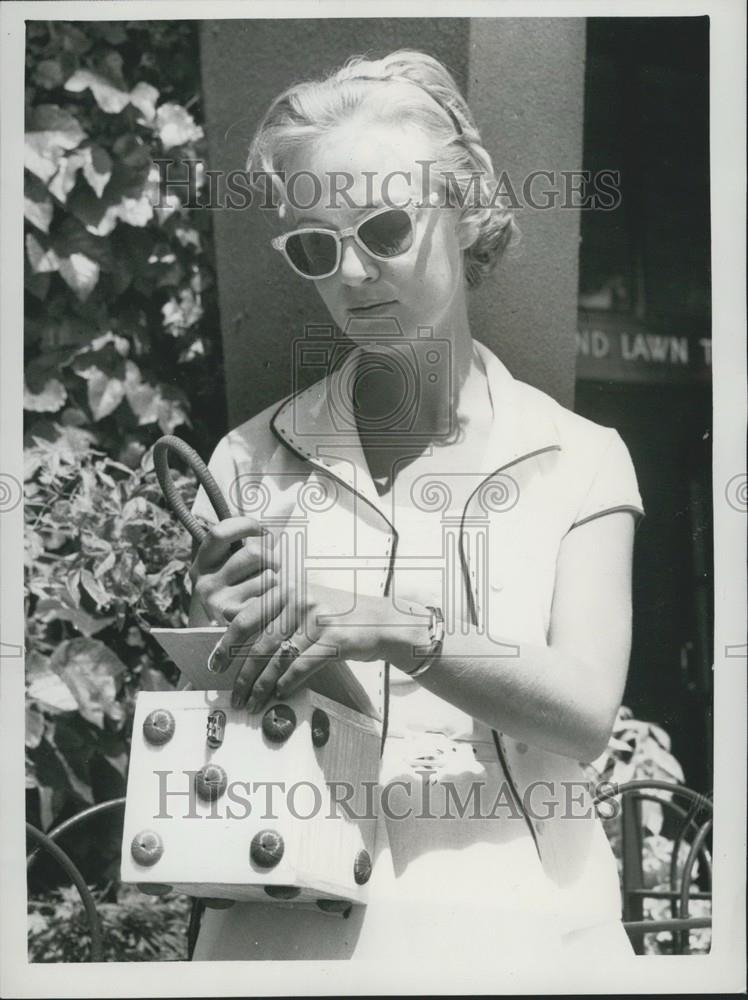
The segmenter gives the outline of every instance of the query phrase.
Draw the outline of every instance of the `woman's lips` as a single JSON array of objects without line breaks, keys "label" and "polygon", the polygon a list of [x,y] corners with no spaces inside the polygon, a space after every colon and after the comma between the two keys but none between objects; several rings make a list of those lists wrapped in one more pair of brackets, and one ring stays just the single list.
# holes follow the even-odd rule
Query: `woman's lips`
[{"label": "woman's lips", "polygon": [[353,314],[366,313],[397,304],[397,300],[388,300],[369,304],[352,307],[348,307],[348,312]]}]

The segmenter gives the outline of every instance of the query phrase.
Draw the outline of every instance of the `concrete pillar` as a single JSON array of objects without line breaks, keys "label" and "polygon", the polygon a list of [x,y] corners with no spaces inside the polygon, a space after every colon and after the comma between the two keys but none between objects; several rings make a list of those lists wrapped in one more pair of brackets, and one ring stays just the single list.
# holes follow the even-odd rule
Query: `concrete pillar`
[{"label": "concrete pillar", "polygon": [[[535,182],[533,199],[541,204],[543,187],[559,189],[559,172],[581,170],[584,99],[585,19],[557,18],[480,18],[471,20],[468,100],[497,171],[505,171],[522,201],[522,183],[534,171],[552,171],[556,178],[554,185],[542,177]],[[473,336],[489,345],[515,376],[547,392],[564,405],[573,407],[574,394],[580,216],[578,209],[557,207],[541,210],[524,207],[515,214],[523,236],[516,256],[505,257],[493,278],[472,293],[470,318]]]},{"label": "concrete pillar", "polygon": [[[242,168],[255,126],[275,95],[293,82],[325,74],[353,54],[364,52],[376,58],[402,46],[420,49],[442,59],[468,94],[490,153],[515,176],[536,168],[575,169],[580,165],[585,22],[575,20],[419,18],[375,19],[231,20],[201,22],[201,56],[210,168],[226,172]],[[214,209],[214,221],[229,423],[232,427],[291,391],[291,345],[309,323],[329,323],[328,315],[311,284],[295,280],[268,242],[277,229],[274,219],[254,205],[246,209]],[[473,297],[471,317],[474,335],[494,349],[516,375],[550,392],[568,406],[573,399],[578,213],[566,210],[521,215],[525,244],[521,257],[509,263]]]}]

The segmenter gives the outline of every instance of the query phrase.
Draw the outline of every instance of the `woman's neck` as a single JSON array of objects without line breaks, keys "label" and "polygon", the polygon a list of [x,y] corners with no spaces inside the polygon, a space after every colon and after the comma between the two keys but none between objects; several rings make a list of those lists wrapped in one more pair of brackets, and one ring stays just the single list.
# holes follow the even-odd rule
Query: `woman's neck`
[{"label": "woman's neck", "polygon": [[405,339],[384,356],[366,352],[361,358],[354,388],[353,403],[362,443],[373,444],[386,439],[401,438],[404,447],[412,447],[413,440],[438,443],[453,436],[458,420],[475,411],[476,399],[465,400],[464,395],[476,392],[483,369],[466,323],[459,329],[434,331],[432,336],[415,339]]}]

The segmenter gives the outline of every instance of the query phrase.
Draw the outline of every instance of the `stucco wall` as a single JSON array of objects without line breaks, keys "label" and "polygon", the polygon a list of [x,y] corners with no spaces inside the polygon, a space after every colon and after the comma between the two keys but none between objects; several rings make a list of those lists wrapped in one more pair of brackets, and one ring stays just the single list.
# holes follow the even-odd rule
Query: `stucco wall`
[{"label": "stucco wall", "polygon": [[[497,171],[506,171],[519,198],[524,180],[534,171],[578,171],[582,165],[585,32],[585,19],[522,19],[474,19],[471,25],[469,101]],[[548,392],[565,405],[573,407],[574,393],[580,210],[571,208],[534,209],[528,206],[515,212],[522,238],[516,253],[505,259],[491,281],[474,292],[471,304],[471,326],[474,336],[490,345],[514,375]],[[543,204],[542,186],[552,187],[541,177],[533,186],[534,201]]]},{"label": "stucco wall", "polygon": [[[445,62],[467,92],[489,151],[514,179],[533,169],[574,169],[580,166],[584,54],[583,20],[376,19],[204,21],[202,28],[202,67],[211,169],[228,171],[242,167],[254,127],[275,95],[294,81],[321,75],[353,54],[366,52],[378,57],[398,47],[421,48]],[[214,217],[229,421],[232,427],[291,390],[291,343],[308,324],[328,322],[328,316],[313,287],[290,274],[283,260],[268,246],[275,220],[255,205],[245,210],[214,209]],[[505,263],[488,285],[472,295],[471,312],[473,334],[494,349],[516,375],[546,390],[567,405],[572,405],[577,281],[578,215],[577,211],[525,212],[519,220],[525,237],[519,257]]]}]

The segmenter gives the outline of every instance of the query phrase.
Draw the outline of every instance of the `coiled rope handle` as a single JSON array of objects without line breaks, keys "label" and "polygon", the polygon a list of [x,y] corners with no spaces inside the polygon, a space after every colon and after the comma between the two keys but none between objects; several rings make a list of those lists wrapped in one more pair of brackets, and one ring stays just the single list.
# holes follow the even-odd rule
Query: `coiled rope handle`
[{"label": "coiled rope handle", "polygon": [[[183,525],[197,543],[201,543],[208,532],[187,507],[173,479],[168,463],[168,454],[170,450],[177,452],[197,476],[207,495],[219,520],[224,520],[233,516],[227,502],[214,478],[196,451],[183,440],[173,435],[166,435],[157,440],[153,449],[154,466],[159,484],[168,503]],[[242,546],[241,542],[234,542],[231,548],[232,552],[240,550]]]}]

